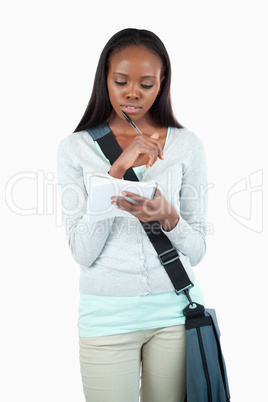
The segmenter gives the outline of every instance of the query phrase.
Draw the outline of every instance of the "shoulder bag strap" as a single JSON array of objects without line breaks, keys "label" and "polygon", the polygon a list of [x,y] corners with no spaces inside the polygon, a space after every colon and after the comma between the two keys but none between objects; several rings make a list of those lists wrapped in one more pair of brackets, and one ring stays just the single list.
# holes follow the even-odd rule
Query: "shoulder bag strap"
[{"label": "shoulder bag strap", "polygon": [[[181,262],[177,251],[168,238],[161,229],[161,224],[157,221],[145,222],[140,222],[149,238],[159,257],[160,261],[165,269],[173,285],[177,294],[184,292],[191,303],[189,295],[189,290],[193,285]],[[119,156],[123,152],[115,137],[112,133],[107,123],[103,124],[103,125],[85,130],[90,134],[94,141],[97,141],[104,154],[112,165]],[[132,181],[139,181],[135,173],[131,167],[124,173],[124,179]]]}]

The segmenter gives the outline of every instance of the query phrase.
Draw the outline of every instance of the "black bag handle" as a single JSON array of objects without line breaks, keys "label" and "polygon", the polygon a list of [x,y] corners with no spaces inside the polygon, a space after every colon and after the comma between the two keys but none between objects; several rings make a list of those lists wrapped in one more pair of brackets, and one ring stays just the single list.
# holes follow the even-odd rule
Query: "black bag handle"
[{"label": "black bag handle", "polygon": [[[191,304],[193,303],[189,295],[189,289],[194,286],[190,279],[181,262],[177,251],[173,246],[171,242],[161,229],[161,224],[157,221],[145,222],[140,222],[144,229],[157,253],[159,258],[169,277],[174,287],[177,294],[184,292]],[[115,137],[107,124],[99,126],[102,128],[96,127],[84,130],[90,134],[93,140],[97,141],[104,154],[112,165],[119,156],[123,152]],[[129,168],[124,175],[124,179],[132,181],[139,181],[133,169]]]}]

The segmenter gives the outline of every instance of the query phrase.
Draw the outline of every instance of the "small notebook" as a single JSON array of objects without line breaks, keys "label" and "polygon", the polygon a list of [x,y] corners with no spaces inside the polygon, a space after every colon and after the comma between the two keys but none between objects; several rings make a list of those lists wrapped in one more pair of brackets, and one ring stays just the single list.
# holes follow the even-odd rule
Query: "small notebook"
[{"label": "small notebook", "polygon": [[[140,182],[123,180],[114,178],[108,174],[101,174],[95,173],[90,175],[89,180],[89,194],[87,208],[87,212],[90,217],[90,221],[92,222],[113,217],[120,216],[136,219],[138,219],[126,211],[119,210],[116,205],[111,205],[111,196],[123,196],[121,191],[128,191],[149,199],[153,199],[157,188],[157,183],[154,181],[148,181]],[[131,201],[133,201],[125,197],[123,197]]]}]

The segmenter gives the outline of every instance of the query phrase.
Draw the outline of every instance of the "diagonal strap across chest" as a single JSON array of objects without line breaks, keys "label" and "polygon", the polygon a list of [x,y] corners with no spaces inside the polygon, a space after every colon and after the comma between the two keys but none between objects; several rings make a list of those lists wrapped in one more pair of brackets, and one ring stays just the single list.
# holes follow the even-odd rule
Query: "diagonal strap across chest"
[{"label": "diagonal strap across chest", "polygon": [[[189,290],[193,285],[188,276],[181,262],[177,251],[173,246],[171,242],[161,229],[161,225],[158,221],[144,222],[140,221],[140,222],[144,229],[157,253],[161,263],[165,269],[174,287],[177,294],[184,292],[189,299]],[[86,130],[95,142],[97,141],[104,154],[112,165],[119,156],[123,152],[115,137],[112,133],[108,125],[106,123],[96,127],[87,129]],[[139,181],[133,169],[131,168],[124,173],[124,179],[132,181]]]}]

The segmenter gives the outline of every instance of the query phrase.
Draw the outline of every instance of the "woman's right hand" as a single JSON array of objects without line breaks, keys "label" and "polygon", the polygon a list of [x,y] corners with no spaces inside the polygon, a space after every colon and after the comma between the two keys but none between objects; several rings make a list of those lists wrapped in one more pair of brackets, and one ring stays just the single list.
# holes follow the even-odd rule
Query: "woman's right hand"
[{"label": "woman's right hand", "polygon": [[109,174],[114,177],[121,179],[126,171],[135,164],[139,165],[139,161],[143,159],[144,155],[148,155],[148,160],[146,164],[146,168],[152,166],[156,161],[158,157],[163,160],[164,159],[163,152],[161,145],[159,141],[159,135],[156,133],[149,137],[145,135],[137,135],[134,139],[127,147],[113,164],[110,169]]}]

